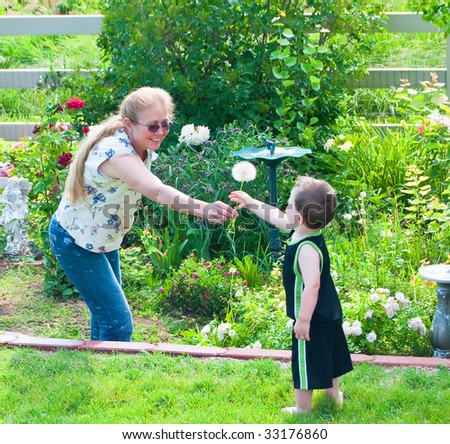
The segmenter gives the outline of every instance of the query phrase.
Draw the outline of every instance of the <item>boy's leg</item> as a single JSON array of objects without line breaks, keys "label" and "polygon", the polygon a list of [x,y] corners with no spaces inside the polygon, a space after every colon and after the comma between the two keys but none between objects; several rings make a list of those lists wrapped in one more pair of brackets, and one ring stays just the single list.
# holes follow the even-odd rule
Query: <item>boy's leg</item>
[{"label": "boy's leg", "polygon": [[312,406],[312,397],[313,391],[311,390],[300,390],[296,389],[294,390],[295,394],[296,405],[297,411],[301,412],[310,411]]},{"label": "boy's leg", "polygon": [[330,389],[326,389],[326,395],[333,399],[339,404],[343,404],[343,392],[339,390],[339,382],[338,378],[333,378],[333,385]]},{"label": "boy's leg", "polygon": [[303,390],[295,389],[294,392],[296,405],[292,407],[287,407],[282,409],[283,412],[288,413],[306,413],[311,411],[312,407],[312,398],[313,390]]}]

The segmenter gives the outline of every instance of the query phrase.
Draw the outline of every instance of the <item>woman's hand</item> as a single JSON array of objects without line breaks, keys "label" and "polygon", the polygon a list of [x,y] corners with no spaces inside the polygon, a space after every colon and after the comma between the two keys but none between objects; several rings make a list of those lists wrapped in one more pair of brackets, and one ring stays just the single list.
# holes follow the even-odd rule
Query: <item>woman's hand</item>
[{"label": "woman's hand", "polygon": [[227,221],[230,219],[235,219],[238,215],[237,211],[228,205],[220,201],[217,201],[213,203],[206,206],[204,210],[205,215],[204,216],[208,221],[216,223],[222,223]]}]

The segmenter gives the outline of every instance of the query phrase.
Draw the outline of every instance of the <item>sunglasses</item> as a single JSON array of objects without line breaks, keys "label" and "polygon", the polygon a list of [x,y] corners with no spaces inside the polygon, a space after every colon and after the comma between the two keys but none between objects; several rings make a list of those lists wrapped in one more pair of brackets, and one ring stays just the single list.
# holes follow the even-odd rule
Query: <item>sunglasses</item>
[{"label": "sunglasses", "polygon": [[153,124],[143,124],[139,122],[135,121],[133,121],[133,122],[146,127],[148,131],[152,133],[156,133],[161,127],[162,131],[169,131],[171,126],[171,122],[168,121],[161,123],[161,125],[155,123]]}]

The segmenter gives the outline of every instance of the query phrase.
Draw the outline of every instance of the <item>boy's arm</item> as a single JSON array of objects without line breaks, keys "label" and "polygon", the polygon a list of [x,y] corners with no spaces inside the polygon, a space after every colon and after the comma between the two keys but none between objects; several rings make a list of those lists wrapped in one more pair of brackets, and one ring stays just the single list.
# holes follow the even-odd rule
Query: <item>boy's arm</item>
[{"label": "boy's arm", "polygon": [[286,231],[289,231],[293,228],[286,215],[286,214],[275,207],[264,203],[254,198],[242,191],[232,191],[229,197],[231,201],[239,203],[238,209],[244,208],[250,211],[265,221],[279,229]]},{"label": "boy's arm", "polygon": [[320,285],[320,257],[317,251],[310,245],[304,245],[301,248],[298,258],[298,264],[303,278],[304,286],[301,302],[300,311],[296,322],[294,326],[294,331],[297,339],[303,339],[309,341],[310,322],[317,303]]}]

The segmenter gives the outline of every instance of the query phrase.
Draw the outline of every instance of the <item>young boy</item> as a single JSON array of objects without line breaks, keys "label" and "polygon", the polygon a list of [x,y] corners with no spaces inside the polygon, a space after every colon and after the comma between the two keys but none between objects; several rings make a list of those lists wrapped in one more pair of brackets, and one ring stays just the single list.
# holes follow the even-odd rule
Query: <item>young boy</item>
[{"label": "young boy", "polygon": [[313,389],[325,389],[327,395],[335,399],[341,405],[343,401],[343,395],[339,388],[338,377],[354,369],[342,327],[342,308],[330,272],[330,260],[321,230],[333,219],[336,207],[336,197],[334,189],[327,182],[309,177],[300,177],[292,190],[285,214],[274,207],[265,204],[240,191],[233,191],[230,195],[231,201],[239,203],[238,209],[246,208],[273,226],[286,231],[293,230],[286,247],[283,268],[283,283],[286,294],[287,315],[294,320],[292,339],[292,371],[296,405],[282,410],[289,413],[307,412],[311,410]]}]

